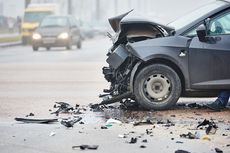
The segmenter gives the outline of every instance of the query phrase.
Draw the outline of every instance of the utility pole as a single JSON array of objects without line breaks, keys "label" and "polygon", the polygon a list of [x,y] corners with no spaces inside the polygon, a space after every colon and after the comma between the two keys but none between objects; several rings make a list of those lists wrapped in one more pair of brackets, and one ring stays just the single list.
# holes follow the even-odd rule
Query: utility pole
[{"label": "utility pole", "polygon": [[68,0],[68,11],[67,11],[69,15],[72,15],[72,0]]},{"label": "utility pole", "polygon": [[25,8],[29,7],[28,6],[31,2],[31,0],[25,0]]},{"label": "utility pole", "polygon": [[116,0],[114,0],[114,7],[115,17],[118,13],[118,1]]},{"label": "utility pole", "polygon": [[100,19],[100,0],[96,0],[96,20],[99,21]]}]

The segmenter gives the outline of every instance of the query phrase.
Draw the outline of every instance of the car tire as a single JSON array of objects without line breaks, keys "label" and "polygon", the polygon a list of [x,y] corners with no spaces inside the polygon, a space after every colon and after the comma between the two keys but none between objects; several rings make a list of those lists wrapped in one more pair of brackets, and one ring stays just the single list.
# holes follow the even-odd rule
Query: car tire
[{"label": "car tire", "polygon": [[34,51],[38,51],[39,47],[35,46],[32,46],[33,50]]},{"label": "car tire", "polygon": [[81,49],[82,47],[82,43],[80,39],[77,43],[77,45],[76,45],[78,49]]},{"label": "car tire", "polygon": [[154,64],[146,67],[141,70],[137,75],[135,79],[134,86],[134,90],[135,100],[144,108],[150,110],[163,110],[168,109],[173,106],[175,105],[179,98],[180,97],[182,88],[180,79],[178,75],[173,69],[166,65],[160,64]]},{"label": "car tire", "polygon": [[72,45],[71,41],[69,41],[67,46],[66,47],[67,50],[71,50],[72,49]]}]

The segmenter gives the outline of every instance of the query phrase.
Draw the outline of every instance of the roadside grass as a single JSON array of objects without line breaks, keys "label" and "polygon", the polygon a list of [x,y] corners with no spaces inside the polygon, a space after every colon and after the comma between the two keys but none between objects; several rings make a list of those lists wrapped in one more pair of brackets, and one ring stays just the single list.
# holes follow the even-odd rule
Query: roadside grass
[{"label": "roadside grass", "polygon": [[21,40],[21,36],[15,36],[13,37],[8,37],[0,38],[0,43],[5,43],[12,42],[16,42]]}]

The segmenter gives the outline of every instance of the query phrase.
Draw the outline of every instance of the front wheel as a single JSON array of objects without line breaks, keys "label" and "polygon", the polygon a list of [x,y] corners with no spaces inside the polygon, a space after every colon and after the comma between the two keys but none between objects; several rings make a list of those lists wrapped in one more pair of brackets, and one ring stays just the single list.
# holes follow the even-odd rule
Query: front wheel
[{"label": "front wheel", "polygon": [[157,110],[162,110],[167,109],[175,105],[179,98],[181,93],[181,82],[179,77],[175,71],[171,68],[168,66],[161,64],[154,64],[149,66],[148,66],[141,70],[137,75],[135,79],[134,86],[134,93],[136,101],[143,107],[150,110],[152,109]]}]

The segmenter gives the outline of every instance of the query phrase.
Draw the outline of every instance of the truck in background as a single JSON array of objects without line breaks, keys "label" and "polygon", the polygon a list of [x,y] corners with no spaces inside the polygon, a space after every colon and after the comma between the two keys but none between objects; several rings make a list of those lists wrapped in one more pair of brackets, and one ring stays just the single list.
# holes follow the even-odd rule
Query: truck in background
[{"label": "truck in background", "polygon": [[55,14],[55,15],[59,14],[59,8],[57,4],[55,3],[46,3],[40,4],[42,3],[37,4],[33,3],[33,4],[28,5],[24,12],[24,17],[22,22],[21,31],[22,43],[25,44],[29,44],[31,41],[31,37],[36,28],[38,27],[43,18],[49,15]]}]

